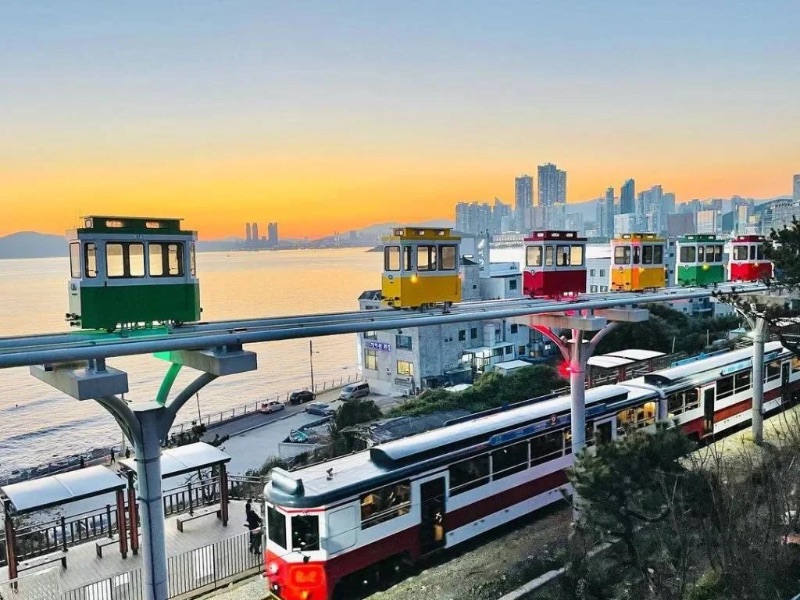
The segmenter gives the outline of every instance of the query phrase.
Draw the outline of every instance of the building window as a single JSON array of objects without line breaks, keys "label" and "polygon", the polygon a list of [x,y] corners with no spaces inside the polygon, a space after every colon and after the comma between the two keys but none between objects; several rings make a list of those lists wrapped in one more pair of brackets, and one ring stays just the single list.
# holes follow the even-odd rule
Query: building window
[{"label": "building window", "polygon": [[401,335],[396,335],[396,348],[404,350],[412,350],[412,340],[411,336]]},{"label": "building window", "polygon": [[517,289],[517,280],[515,279],[511,279],[509,282],[509,290],[513,290],[512,291]]},{"label": "building window", "polygon": [[414,374],[413,363],[409,361],[399,360],[397,362],[397,374],[400,375],[413,376]]},{"label": "building window", "polygon": [[515,323],[510,325],[510,333],[512,334],[516,334],[518,331],[518,324]]},{"label": "building window", "polygon": [[361,528],[365,529],[399,516],[409,514],[411,505],[411,489],[409,480],[400,483],[388,485],[361,496]]},{"label": "building window", "polygon": [[513,347],[509,346],[505,348],[505,354],[512,354],[513,350]]},{"label": "building window", "polygon": [[595,271],[596,273],[595,269],[590,269],[590,276],[593,277],[595,276]]},{"label": "building window", "polygon": [[605,277],[606,275],[606,270],[602,269],[600,269],[599,274],[600,277]]},{"label": "building window", "polygon": [[591,286],[590,287],[590,292],[592,293],[597,292],[597,287],[599,286],[593,285]]},{"label": "building window", "polygon": [[364,349],[364,369],[378,370],[377,355],[377,351],[370,349]]},{"label": "building window", "polygon": [[465,341],[466,339],[466,330],[459,330],[458,337],[459,341]]},{"label": "building window", "polygon": [[519,346],[518,349],[518,356],[524,356],[526,353],[526,346]]},{"label": "building window", "polygon": [[474,327],[470,329],[470,338],[472,339],[476,339],[477,337],[477,331],[478,331],[476,327]]},{"label": "building window", "polygon": [[368,331],[363,333],[363,339],[368,340],[376,340],[377,336],[376,331]]}]

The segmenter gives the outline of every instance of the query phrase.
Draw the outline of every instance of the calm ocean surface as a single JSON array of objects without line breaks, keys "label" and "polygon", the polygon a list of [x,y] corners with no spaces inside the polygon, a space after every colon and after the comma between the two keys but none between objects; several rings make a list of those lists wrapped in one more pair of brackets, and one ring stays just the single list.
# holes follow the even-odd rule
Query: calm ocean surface
[{"label": "calm ocean surface", "polygon": [[[310,251],[199,253],[197,258],[204,320],[211,320],[357,310],[360,292],[381,287],[381,254],[361,249]],[[32,377],[26,368],[0,370],[0,474],[19,468],[30,467],[98,447],[121,443],[121,433],[113,419],[94,401],[80,402],[64,395]],[[66,331],[68,259],[0,260],[0,336]],[[291,340],[247,346],[258,353],[258,371],[219,379],[200,393],[201,413],[212,413],[310,384],[308,340]],[[314,339],[314,378],[317,383],[355,372],[357,359],[354,334]],[[125,397],[135,401],[153,399],[168,365],[152,356],[111,359],[108,364],[128,372],[130,391]],[[189,401],[178,416],[177,422],[189,420],[198,413],[196,403]],[[198,373],[185,370],[176,382],[175,391],[186,385]]]}]

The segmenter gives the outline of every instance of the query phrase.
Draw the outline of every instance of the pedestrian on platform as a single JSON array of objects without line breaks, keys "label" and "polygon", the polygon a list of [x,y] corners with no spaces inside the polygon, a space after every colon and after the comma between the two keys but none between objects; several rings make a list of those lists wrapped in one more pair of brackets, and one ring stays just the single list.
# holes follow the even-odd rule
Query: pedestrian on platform
[{"label": "pedestrian on platform", "polygon": [[249,501],[246,505],[246,513],[247,525],[250,535],[249,542],[250,540],[249,552],[255,554],[261,554],[261,531],[262,519],[251,507]]},{"label": "pedestrian on platform", "polygon": [[110,450],[110,463],[115,463],[115,449],[112,447]]}]

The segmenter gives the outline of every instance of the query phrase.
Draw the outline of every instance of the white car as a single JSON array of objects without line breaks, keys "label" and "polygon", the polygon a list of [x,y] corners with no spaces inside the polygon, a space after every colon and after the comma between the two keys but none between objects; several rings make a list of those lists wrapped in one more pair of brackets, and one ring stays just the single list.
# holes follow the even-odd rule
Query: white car
[{"label": "white car", "polygon": [[260,412],[267,414],[279,411],[285,409],[285,404],[277,400],[262,403],[260,408]]}]

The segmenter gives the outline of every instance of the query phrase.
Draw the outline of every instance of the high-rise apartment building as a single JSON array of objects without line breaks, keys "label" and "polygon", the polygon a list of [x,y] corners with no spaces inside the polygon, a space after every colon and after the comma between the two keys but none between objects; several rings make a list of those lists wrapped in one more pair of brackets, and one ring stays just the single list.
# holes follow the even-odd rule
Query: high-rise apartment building
[{"label": "high-rise apartment building", "polygon": [[795,203],[800,202],[800,174],[795,174],[793,178],[793,200]]},{"label": "high-rise apartment building", "polygon": [[278,234],[278,222],[269,222],[268,225],[268,246],[273,248],[278,246],[279,239]]},{"label": "high-rise apartment building", "polygon": [[253,244],[257,245],[260,241],[259,233],[258,224],[254,222],[254,223],[251,224],[251,239],[253,243]]},{"label": "high-rise apartment building", "polygon": [[632,178],[625,182],[621,188],[620,197],[620,209],[619,214],[632,214],[636,213],[635,200],[635,182]]},{"label": "high-rise apartment building", "polygon": [[566,203],[566,172],[558,169],[556,165],[548,163],[538,167],[538,205],[547,207]]},{"label": "high-rise apartment building", "polygon": [[614,234],[614,218],[615,214],[614,195],[614,187],[609,187],[606,191],[605,197],[597,199],[596,210],[596,225],[597,235],[602,238],[611,238]]},{"label": "high-rise apartment building", "polygon": [[456,230],[463,233],[468,233],[478,235],[484,235],[487,231],[491,233],[492,225],[492,207],[487,203],[481,203],[475,202],[471,203],[461,202],[456,205]]},{"label": "high-rise apartment building", "polygon": [[512,207],[502,202],[499,198],[495,198],[494,204],[492,207],[491,232],[495,234],[503,233],[514,228],[511,224]]},{"label": "high-rise apartment building", "polygon": [[248,244],[249,245],[252,239],[251,225],[248,221],[248,223],[246,223],[246,244]]},{"label": "high-rise apartment building", "polygon": [[526,174],[515,178],[515,217],[517,230],[524,233],[530,226],[531,216],[531,212],[533,205],[533,178]]}]

